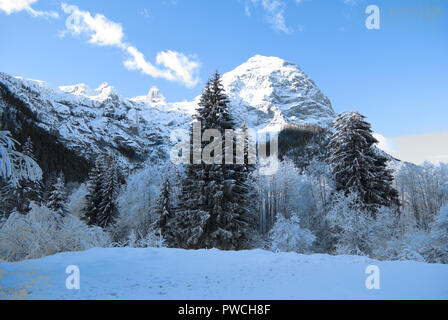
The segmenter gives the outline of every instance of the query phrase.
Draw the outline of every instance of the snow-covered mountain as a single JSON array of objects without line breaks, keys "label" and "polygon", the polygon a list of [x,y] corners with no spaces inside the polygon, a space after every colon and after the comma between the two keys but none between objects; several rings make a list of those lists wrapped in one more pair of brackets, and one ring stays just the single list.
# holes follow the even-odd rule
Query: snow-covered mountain
[{"label": "snow-covered mountain", "polygon": [[296,65],[276,57],[268,57],[256,55],[238,67],[222,76],[223,84],[231,101],[231,110],[234,117],[241,122],[246,121],[249,127],[259,129],[267,128],[273,130],[279,130],[286,124],[314,125],[327,126],[329,122],[333,120],[334,114],[330,101],[319,89],[314,82]]},{"label": "snow-covered mountain", "polygon": [[[22,109],[27,108],[33,116],[25,121],[32,121],[34,125],[55,137],[59,143],[86,159],[92,159],[97,152],[104,149],[115,150],[127,163],[138,162],[145,159],[160,159],[166,156],[170,144],[169,139],[170,133],[177,128],[187,128],[196,107],[198,97],[190,102],[168,102],[158,88],[152,86],[147,95],[131,98],[124,98],[118,94],[116,89],[107,83],[103,83],[96,89],[90,89],[85,83],[53,89],[43,81],[29,80],[0,73],[0,113],[17,111],[18,107],[10,104],[12,100],[19,101],[22,106],[21,112],[27,114]],[[267,57],[256,55],[235,69],[223,75],[223,83],[231,101],[230,109],[238,123],[245,121],[250,128],[257,129],[279,130],[286,124],[316,125],[325,126],[332,120],[334,113],[329,100],[319,89],[312,80],[295,65],[276,57]]]}]

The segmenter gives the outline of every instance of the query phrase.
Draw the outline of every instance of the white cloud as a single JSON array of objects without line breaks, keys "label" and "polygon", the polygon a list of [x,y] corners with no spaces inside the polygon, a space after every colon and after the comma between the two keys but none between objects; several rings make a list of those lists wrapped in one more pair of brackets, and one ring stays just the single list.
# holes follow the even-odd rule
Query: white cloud
[{"label": "white cloud", "polygon": [[378,133],[373,134],[373,136],[378,140],[377,147],[378,147],[384,151],[389,153],[392,152],[396,152],[397,150],[397,145],[391,140]]},{"label": "white cloud", "polygon": [[181,53],[174,51],[169,50],[167,51],[163,51],[158,53],[156,59],[157,64],[160,64],[173,71],[176,76],[176,80],[185,83],[188,87],[193,87],[197,84],[199,80],[196,75],[196,71],[200,65],[198,61],[196,56],[190,56],[188,57]]},{"label": "white cloud", "polygon": [[36,0],[0,0],[0,10],[4,11],[8,15],[12,14],[17,12],[24,11],[31,15],[33,17],[56,18],[60,17],[57,12],[51,11],[42,11],[36,10],[31,7],[31,3],[32,4],[38,1]]},{"label": "white cloud", "polygon": [[108,20],[104,15],[98,14],[93,16],[87,11],[81,11],[76,5],[68,5],[62,2],[62,10],[69,15],[66,20],[66,31],[70,32],[75,35],[86,35],[90,37],[89,42],[101,46],[116,46],[124,48],[123,39],[124,35],[122,27],[120,24]]},{"label": "white cloud", "polygon": [[271,25],[274,30],[286,33],[286,34],[290,34],[293,32],[292,29],[287,26],[284,16],[285,6],[285,2],[278,0],[247,0],[245,4],[245,11],[246,15],[250,16],[250,12],[249,3],[250,3],[254,6],[261,6],[266,13],[266,19]]},{"label": "white cloud", "polygon": [[190,88],[195,86],[199,81],[197,74],[200,64],[195,56],[186,56],[185,54],[171,50],[159,52],[156,57],[156,66],[145,59],[144,55],[135,47],[124,42],[124,34],[122,25],[107,19],[103,14],[97,14],[93,16],[90,12],[81,10],[76,6],[62,3],[62,10],[69,15],[66,20],[66,28],[62,33],[62,37],[69,33],[76,36],[83,35],[89,38],[88,42],[100,46],[113,46],[121,49],[130,57],[123,62],[127,70],[138,70],[147,75],[157,78],[163,78],[170,81],[174,81],[182,83]]},{"label": "white cloud", "polygon": [[387,139],[383,137],[385,140],[381,141],[376,134],[375,136],[380,142],[379,147],[398,159],[418,164],[428,161],[433,163],[444,162],[448,162],[448,131],[435,133],[410,136],[404,136]]},{"label": "white cloud", "polygon": [[158,68],[146,60],[143,54],[136,48],[130,45],[127,50],[131,57],[123,63],[130,70],[139,70],[143,73],[156,78],[163,78],[172,81],[177,81],[183,83],[188,87],[193,87],[197,84],[199,80],[196,74],[199,67],[199,62],[195,60],[195,56],[188,57],[181,53],[169,50],[160,52],[157,54],[156,63],[165,67],[165,69]]}]

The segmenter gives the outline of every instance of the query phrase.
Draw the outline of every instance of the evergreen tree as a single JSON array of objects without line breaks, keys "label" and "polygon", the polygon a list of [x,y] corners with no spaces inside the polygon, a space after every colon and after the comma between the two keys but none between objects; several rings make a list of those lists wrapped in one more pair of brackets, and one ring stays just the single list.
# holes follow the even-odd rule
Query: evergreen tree
[{"label": "evergreen tree", "polygon": [[48,174],[45,182],[44,183],[42,196],[43,200],[43,202],[48,203],[50,195],[54,185],[56,182],[58,177],[58,173],[56,172],[52,172]]},{"label": "evergreen tree", "polygon": [[[13,200],[13,205],[18,212],[24,214],[28,213],[30,209],[30,204],[32,200],[37,203],[41,203],[43,199],[43,189],[42,184],[40,180],[35,180],[29,179],[25,177],[20,183],[17,189],[10,188],[10,192],[12,193],[9,197],[10,200]],[[26,141],[22,146],[22,153],[24,156],[29,157],[32,161],[36,161],[34,154],[34,147],[32,141],[29,136]]]},{"label": "evergreen tree", "polygon": [[90,172],[88,186],[87,205],[85,211],[85,218],[89,225],[96,225],[105,228],[114,224],[116,219],[118,216],[118,207],[116,201],[120,187],[120,173],[115,156],[111,154],[107,155],[100,155],[97,159],[93,168]]},{"label": "evergreen tree", "polygon": [[371,127],[362,115],[357,112],[350,112],[339,115],[334,122],[335,131],[331,138],[329,145],[330,150],[329,161],[331,165],[336,185],[336,191],[342,191],[345,195],[356,194],[358,198],[359,203],[375,215],[375,211],[381,206],[391,207],[395,207],[399,206],[398,192],[392,186],[393,179],[392,172],[387,167],[388,159],[377,149],[374,146],[378,141],[373,137]]},{"label": "evergreen tree", "polygon": [[54,185],[53,186],[48,198],[47,207],[56,213],[61,217],[65,216],[67,211],[66,208],[67,197],[65,191],[65,180],[64,176],[61,171],[58,176]]},{"label": "evergreen tree", "polygon": [[166,177],[162,185],[160,194],[156,202],[154,212],[158,217],[157,226],[168,245],[171,245],[176,243],[174,228],[172,224],[174,221],[173,217],[174,213],[174,209],[171,202],[171,196],[172,190],[170,181],[168,177]]},{"label": "evergreen tree", "polygon": [[89,173],[89,178],[87,182],[87,188],[88,192],[86,196],[86,206],[84,210],[84,215],[83,220],[85,220],[88,225],[97,225],[97,218],[99,211],[99,207],[101,199],[102,174],[105,168],[104,157],[101,153],[96,159],[94,165]]},{"label": "evergreen tree", "polygon": [[116,157],[111,154],[105,157],[105,168],[103,177],[101,182],[101,201],[99,206],[99,210],[97,218],[97,223],[99,226],[104,228],[114,224],[118,215],[118,207],[116,201],[119,193],[120,187],[120,174],[118,166]]},{"label": "evergreen tree", "polygon": [[[239,134],[242,135],[242,141],[244,141],[243,161],[245,168],[245,170],[249,173],[250,173],[254,172],[256,167],[255,161],[256,154],[255,156],[256,150],[255,141],[253,141],[253,137],[250,136],[249,128],[247,127],[247,123],[243,122],[242,126],[240,128]],[[253,149],[252,151],[250,145],[253,145]]]},{"label": "evergreen tree", "polygon": [[22,154],[27,156],[36,161],[34,154],[34,146],[32,141],[30,137],[28,136],[26,141],[25,142],[22,147]]},{"label": "evergreen tree", "polygon": [[[209,164],[204,163],[198,164],[193,163],[186,166],[186,176],[182,183],[182,192],[178,209],[174,218],[178,222],[172,223],[177,227],[177,245],[182,247],[191,248],[217,247],[223,249],[238,249],[247,247],[248,238],[255,223],[253,217],[249,214],[247,192],[249,187],[247,182],[248,173],[245,164],[236,164],[235,149],[235,141],[233,141],[233,164],[227,164],[223,163],[226,146],[223,139],[221,147],[223,158],[219,161]],[[208,82],[202,94],[197,111],[196,121],[200,121],[202,133],[207,129],[217,129],[224,138],[226,129],[234,129],[234,123],[228,109],[228,99],[224,92],[219,74],[217,71]],[[201,151],[209,142],[202,142]],[[193,153],[198,151],[193,149]]]}]

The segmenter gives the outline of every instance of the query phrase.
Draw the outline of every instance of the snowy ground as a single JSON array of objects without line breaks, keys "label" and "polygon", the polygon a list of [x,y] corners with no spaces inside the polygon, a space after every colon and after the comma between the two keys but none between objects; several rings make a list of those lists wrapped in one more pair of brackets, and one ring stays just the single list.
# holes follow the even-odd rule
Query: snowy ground
[{"label": "snowy ground", "polygon": [[[64,253],[39,259],[13,263],[0,262],[0,299],[200,299],[448,299],[448,265],[441,265],[412,262],[381,262],[362,257],[351,256],[301,255],[293,253],[276,253],[260,250],[229,252],[215,250],[143,249],[111,248],[113,249],[92,249],[84,252]],[[380,272],[380,290],[368,290],[365,285],[365,281],[368,276],[365,272],[367,265],[378,265]],[[80,290],[70,290],[66,289],[66,279],[69,275],[65,273],[67,265],[78,265],[80,272]]]}]

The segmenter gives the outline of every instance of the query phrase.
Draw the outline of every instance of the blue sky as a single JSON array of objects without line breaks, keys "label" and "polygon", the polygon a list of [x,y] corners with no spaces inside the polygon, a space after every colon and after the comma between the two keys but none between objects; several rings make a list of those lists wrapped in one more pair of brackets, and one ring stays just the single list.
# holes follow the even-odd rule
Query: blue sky
[{"label": "blue sky", "polygon": [[[0,35],[2,42],[0,53],[0,71],[29,78],[44,80],[54,86],[84,83],[96,89],[104,80],[116,87],[120,94],[127,97],[145,94],[155,84],[170,101],[190,99],[199,94],[206,79],[214,70],[229,71],[256,54],[277,56],[295,63],[310,76],[330,99],[336,111],[357,110],[366,115],[376,131],[387,137],[395,137],[430,134],[448,130],[448,2],[437,0],[330,0],[230,0],[220,1],[198,0],[133,1],[79,0],[0,0]],[[380,8],[380,30],[369,30],[365,27],[366,7],[373,4]]]}]

